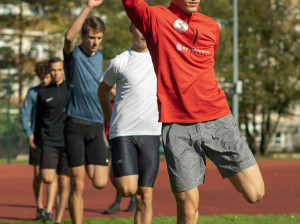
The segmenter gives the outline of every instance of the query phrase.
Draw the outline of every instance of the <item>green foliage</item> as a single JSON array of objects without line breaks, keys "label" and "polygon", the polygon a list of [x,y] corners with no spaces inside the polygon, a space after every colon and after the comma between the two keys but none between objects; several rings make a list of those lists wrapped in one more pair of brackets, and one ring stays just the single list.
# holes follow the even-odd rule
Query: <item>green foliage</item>
[{"label": "green foliage", "polygon": [[213,1],[207,0],[201,0],[200,3],[199,12],[216,20],[220,26],[219,45],[216,57],[215,68],[216,75],[219,79],[223,78],[227,81],[231,80],[232,70],[232,8],[231,1],[227,0],[217,0]]},{"label": "green foliage", "polygon": [[[244,81],[244,94],[242,95],[240,107],[242,123],[256,122],[248,116],[250,115],[261,114],[263,118],[261,136],[262,141],[257,146],[252,145],[253,151],[264,153],[273,134],[276,127],[276,121],[271,121],[270,117],[273,113],[278,115],[278,118],[282,115],[288,114],[290,106],[298,100],[300,96],[298,79],[300,78],[299,67],[299,60],[300,56],[299,43],[300,38],[295,29],[296,19],[293,11],[293,7],[290,0],[280,0],[276,1],[264,0],[254,0],[252,1],[240,1],[239,12],[239,33],[240,79]],[[254,135],[249,133],[248,140],[254,140]]]},{"label": "green foliage", "polygon": [[[245,124],[248,141],[253,151],[264,153],[276,127],[276,123],[270,119],[271,113],[279,116],[290,114],[289,108],[300,98],[300,67],[300,38],[294,27],[299,23],[299,17],[295,16],[294,6],[291,4],[291,0],[254,0],[250,1],[242,0],[239,5],[239,75],[244,84],[244,91],[240,98],[240,123]],[[37,16],[32,18],[19,15],[0,18],[0,27],[11,27],[19,30],[17,38],[21,38],[26,30],[38,30],[47,31],[48,35],[40,38],[50,46],[49,54],[53,55],[57,49],[62,49],[64,35],[66,30],[84,5],[86,0],[69,1],[65,0],[45,0],[39,1],[25,0],[34,9],[38,12]],[[215,67],[217,78],[227,83],[232,83],[232,0],[200,0],[200,12],[216,20],[220,26],[220,38]],[[101,50],[104,54],[105,62],[131,47],[131,35],[128,29],[130,22],[123,8],[122,0],[107,0],[100,6],[95,8],[92,13],[102,17],[107,26]],[[13,55],[6,51],[4,59],[10,58],[11,62],[18,66],[18,74],[14,77],[14,81],[19,83],[21,91],[24,82],[32,77],[31,70],[35,61],[27,55]],[[260,114],[263,118],[261,132],[250,133],[248,125],[257,126],[254,118]],[[151,0],[148,4],[153,5],[161,4],[168,7],[171,2],[167,0]],[[15,4],[21,7],[21,0],[2,0],[1,3],[8,3]],[[229,102],[231,102],[232,85],[226,89]],[[259,135],[261,142],[256,144],[255,139]],[[75,14],[73,9],[77,9]]]},{"label": "green foliage", "polygon": [[[129,31],[130,20],[124,10],[123,5],[121,0],[109,0],[104,2],[101,6],[94,9],[97,15],[102,17],[105,21],[106,25],[106,30],[103,41],[101,50],[103,54],[105,59],[108,60],[113,58],[117,55],[121,53],[131,47],[132,41],[132,37]],[[160,0],[154,0],[149,2],[150,5],[154,5],[161,4],[167,6],[170,4],[168,1]]]},{"label": "green foliage", "polygon": [[113,58],[117,55],[131,47],[132,37],[129,31],[130,20],[128,18],[123,8],[122,1],[118,0],[111,0],[109,1],[105,1],[101,6],[96,8],[95,10],[98,14],[98,15],[103,17],[106,24],[106,30],[104,35],[104,39],[102,43],[102,50],[101,50],[103,54],[105,59],[108,60]]},{"label": "green foliage", "polygon": [[[299,19],[295,16],[295,7],[290,0],[281,0],[277,1],[265,0],[254,0],[252,1],[239,1],[239,79],[243,81],[244,85],[244,91],[240,98],[240,123],[246,124],[246,132],[248,141],[253,152],[259,152],[263,155],[267,148],[273,134],[276,129],[278,120],[272,120],[270,116],[276,114],[279,119],[282,116],[290,114],[290,109],[294,103],[298,101],[300,97],[300,85],[299,81],[300,75],[300,65],[299,61],[300,57],[300,36],[295,29],[295,25],[300,23]],[[232,0],[219,0],[213,1],[205,0],[201,0],[200,5],[200,12],[215,19],[220,25],[220,38],[215,67],[217,77],[227,83],[232,83]],[[231,103],[232,85],[225,89],[230,105]],[[249,127],[249,123],[255,127],[262,126],[261,130],[250,132]],[[257,115],[262,116],[263,121],[257,124],[255,120]],[[259,143],[255,142],[257,137],[261,139]]]}]

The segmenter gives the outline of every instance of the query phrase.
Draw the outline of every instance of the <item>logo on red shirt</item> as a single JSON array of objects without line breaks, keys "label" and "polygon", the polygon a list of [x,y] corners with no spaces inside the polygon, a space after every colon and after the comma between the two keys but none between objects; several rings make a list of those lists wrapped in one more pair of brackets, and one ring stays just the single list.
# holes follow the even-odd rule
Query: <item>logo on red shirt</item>
[{"label": "logo on red shirt", "polygon": [[174,23],[174,26],[175,30],[176,30],[181,33],[183,33],[187,31],[188,29],[188,24],[182,20],[181,19],[177,19]]},{"label": "logo on red shirt", "polygon": [[179,43],[177,43],[177,46],[176,46],[179,51],[181,51],[183,48],[181,44]]},{"label": "logo on red shirt", "polygon": [[211,55],[210,51],[206,50],[196,49],[185,46],[179,43],[177,43],[176,46],[177,50],[180,51],[184,51],[190,53],[201,55],[207,55],[205,56]]}]

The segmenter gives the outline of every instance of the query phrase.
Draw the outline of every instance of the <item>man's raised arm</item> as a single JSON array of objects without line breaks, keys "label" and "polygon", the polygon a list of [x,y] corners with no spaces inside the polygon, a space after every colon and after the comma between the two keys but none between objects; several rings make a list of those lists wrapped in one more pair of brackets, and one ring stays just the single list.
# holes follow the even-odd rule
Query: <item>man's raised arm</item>
[{"label": "man's raised arm", "polygon": [[157,8],[159,8],[162,6],[156,7],[147,5],[149,4],[147,3],[151,1],[139,0],[122,0],[123,5],[126,12],[128,16],[135,26],[143,35],[149,45],[150,45],[150,42],[157,38],[157,34],[159,31],[159,23],[160,23],[158,19],[161,11]]},{"label": "man's raised arm", "polygon": [[75,39],[76,35],[80,32],[82,26],[86,18],[90,12],[94,7],[98,6],[103,3],[104,0],[88,0],[86,4],[79,15],[76,18],[70,26],[67,31],[65,35],[64,48],[65,53],[70,53],[73,51],[75,44]]}]

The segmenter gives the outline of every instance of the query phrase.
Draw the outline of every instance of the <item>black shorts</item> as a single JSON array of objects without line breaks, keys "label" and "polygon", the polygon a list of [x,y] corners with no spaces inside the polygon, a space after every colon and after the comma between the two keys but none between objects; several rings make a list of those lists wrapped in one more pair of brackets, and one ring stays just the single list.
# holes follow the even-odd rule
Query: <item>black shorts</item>
[{"label": "black shorts", "polygon": [[112,149],[112,164],[114,175],[115,177],[119,177],[131,175],[139,175],[138,182],[138,186],[153,187],[158,172],[159,166],[159,156],[160,136],[125,136],[123,137],[117,137],[110,140],[110,142]]},{"label": "black shorts", "polygon": [[30,150],[29,153],[29,164],[35,166],[39,166],[40,164],[40,150],[38,149],[34,149],[30,147],[29,150]]},{"label": "black shorts", "polygon": [[68,160],[68,164],[70,168],[85,165],[97,165],[108,166],[108,155],[104,138],[103,125],[99,123],[92,123],[79,120],[72,118],[68,118],[65,127],[64,132],[65,142]]},{"label": "black shorts", "polygon": [[69,172],[66,153],[65,147],[54,147],[44,146],[41,151],[41,162],[40,169],[56,169],[56,173],[59,175],[62,175],[69,176]]}]

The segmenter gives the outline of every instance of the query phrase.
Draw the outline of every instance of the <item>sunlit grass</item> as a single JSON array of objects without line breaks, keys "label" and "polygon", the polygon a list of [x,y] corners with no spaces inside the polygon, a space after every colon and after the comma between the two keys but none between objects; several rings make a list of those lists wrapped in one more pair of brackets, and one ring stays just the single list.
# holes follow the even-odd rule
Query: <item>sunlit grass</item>
[{"label": "sunlit grass", "polygon": [[[300,214],[293,214],[271,215],[248,215],[232,214],[227,215],[209,216],[200,216],[197,223],[202,224],[295,224],[300,223]],[[98,218],[96,219],[85,219],[83,224],[133,224],[133,218]],[[176,223],[176,217],[154,217],[152,224],[172,224]],[[9,222],[0,221],[0,224],[45,224],[45,222],[39,221],[24,221],[20,221],[14,222],[9,221]],[[71,220],[64,220],[61,224],[71,224]]]}]

